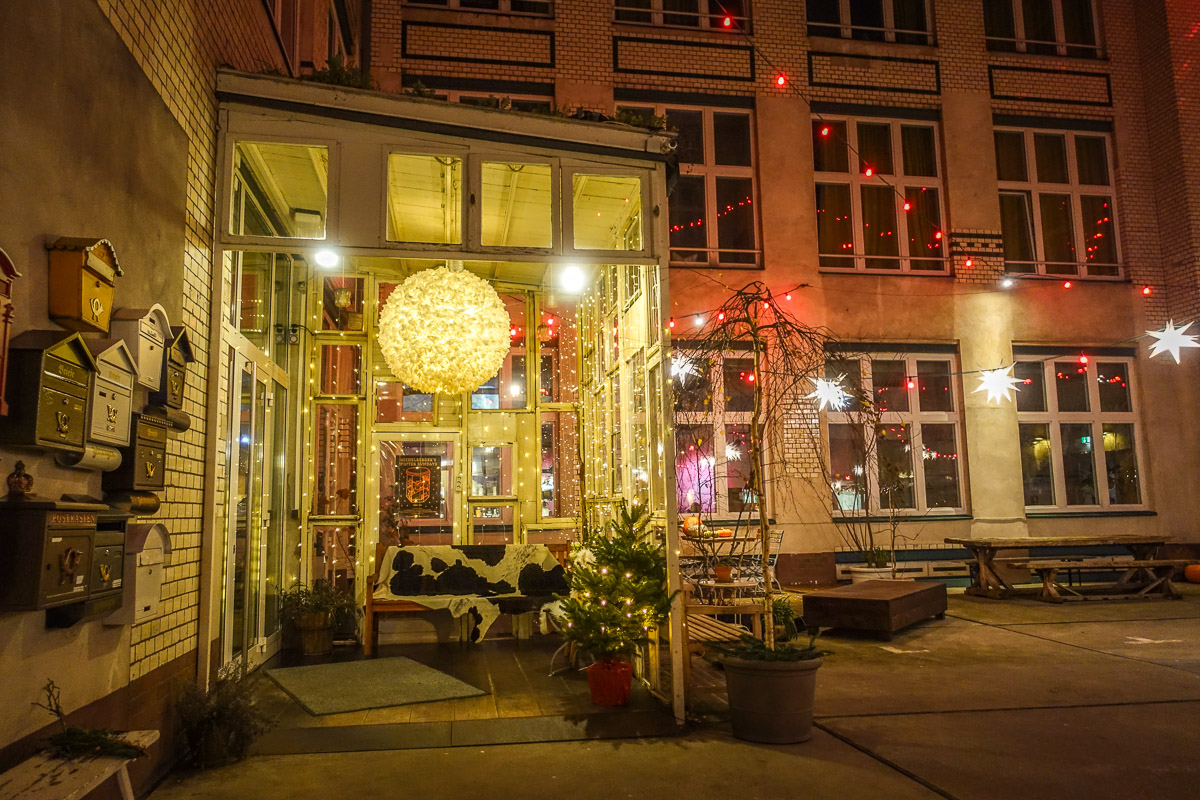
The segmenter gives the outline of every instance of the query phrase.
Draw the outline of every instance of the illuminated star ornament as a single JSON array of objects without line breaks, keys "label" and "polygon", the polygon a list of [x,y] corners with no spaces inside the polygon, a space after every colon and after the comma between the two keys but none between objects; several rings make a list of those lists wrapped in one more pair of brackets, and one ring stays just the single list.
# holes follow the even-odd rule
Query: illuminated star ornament
[{"label": "illuminated star ornament", "polygon": [[1153,357],[1165,352],[1170,354],[1178,364],[1180,360],[1180,349],[1185,348],[1191,348],[1200,347],[1197,341],[1197,336],[1185,333],[1194,323],[1189,323],[1177,329],[1171,320],[1162,331],[1147,331],[1147,334],[1155,339],[1151,347],[1150,357]]},{"label": "illuminated star ornament", "polygon": [[851,397],[842,389],[840,381],[844,379],[845,375],[839,375],[836,379],[818,378],[812,378],[816,390],[806,397],[817,400],[819,405],[818,411],[828,408],[835,410],[842,410],[849,404]]},{"label": "illuminated star ornament", "polygon": [[1013,364],[1008,367],[983,371],[980,376],[980,385],[975,389],[974,393],[986,391],[988,403],[994,402],[998,404],[1008,399],[1011,392],[1019,391],[1018,384],[1023,383],[1022,379],[1012,377]]}]

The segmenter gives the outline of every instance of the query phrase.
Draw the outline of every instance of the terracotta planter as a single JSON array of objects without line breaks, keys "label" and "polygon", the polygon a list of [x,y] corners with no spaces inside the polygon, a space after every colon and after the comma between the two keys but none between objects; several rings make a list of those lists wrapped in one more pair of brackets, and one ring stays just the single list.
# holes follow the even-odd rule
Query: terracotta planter
[{"label": "terracotta planter", "polygon": [[764,661],[725,657],[723,661],[726,678],[733,733],[738,738],[759,743],[788,744],[806,741],[811,737],[816,673],[823,661],[819,658],[801,661]]},{"label": "terracotta planter", "polygon": [[331,654],[333,647],[333,630],[332,621],[328,613],[316,612],[299,615],[295,621],[295,626],[298,633],[303,654],[307,656]]},{"label": "terracotta planter", "polygon": [[592,701],[595,705],[608,706],[623,706],[629,703],[632,681],[632,667],[629,663],[613,659],[602,659],[587,669],[587,678]]},{"label": "terracotta planter", "polygon": [[732,582],[733,578],[732,576],[733,566],[717,565],[713,567],[715,579],[715,582],[726,583]]}]

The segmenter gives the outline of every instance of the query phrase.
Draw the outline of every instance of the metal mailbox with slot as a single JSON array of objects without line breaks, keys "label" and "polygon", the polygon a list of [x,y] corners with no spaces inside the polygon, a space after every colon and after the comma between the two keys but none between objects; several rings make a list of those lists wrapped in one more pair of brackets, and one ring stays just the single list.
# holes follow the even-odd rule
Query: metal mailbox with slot
[{"label": "metal mailbox with slot", "polygon": [[168,423],[158,417],[142,414],[133,414],[131,444],[123,450],[122,465],[114,471],[104,473],[102,483],[105,492],[139,491],[157,492],[165,487],[164,480]]},{"label": "metal mailbox with slot", "polygon": [[165,559],[171,551],[170,535],[165,526],[160,523],[130,525],[127,530],[124,554],[124,599],[120,609],[102,620],[107,625],[125,625],[137,623],[153,617],[157,614],[160,601]]},{"label": "metal mailbox with slot", "polygon": [[14,312],[12,301],[12,286],[14,279],[20,277],[14,263],[3,249],[0,249],[0,417],[8,414],[8,408],[5,396],[5,391],[10,334]]},{"label": "metal mailbox with slot", "polygon": [[104,340],[88,340],[87,345],[95,360],[97,369],[92,395],[90,418],[88,429],[88,441],[121,447],[130,444],[133,384],[137,366],[131,353],[124,340],[119,339]]},{"label": "metal mailbox with slot", "polygon": [[177,410],[182,409],[186,382],[187,365],[195,360],[186,329],[181,326],[173,326],[171,330],[171,336],[168,340],[163,364],[161,385],[159,389],[150,393],[150,404]]},{"label": "metal mailbox with slot", "polygon": [[7,398],[10,408],[9,415],[0,419],[0,443],[4,444],[79,452],[83,450],[86,432],[87,414],[96,364],[80,334],[60,331],[28,331],[14,338],[11,344]]},{"label": "metal mailbox with slot", "polygon": [[49,316],[64,327],[75,331],[92,331],[107,334],[109,331],[116,278],[123,276],[114,248],[106,239],[65,237],[59,239],[49,246]]},{"label": "metal mailbox with slot", "polygon": [[156,304],[147,309],[119,309],[113,314],[112,327],[113,336],[124,340],[134,357],[137,367],[137,384],[153,391],[160,390],[167,343],[171,338],[171,327],[166,313],[162,305]]},{"label": "metal mailbox with slot", "polygon": [[6,499],[0,502],[0,526],[5,532],[6,554],[0,561],[0,608],[7,610],[31,610],[46,609],[87,600],[92,587],[91,580],[95,567],[95,539],[98,514],[110,510],[103,504],[48,500],[34,497],[25,499]]}]

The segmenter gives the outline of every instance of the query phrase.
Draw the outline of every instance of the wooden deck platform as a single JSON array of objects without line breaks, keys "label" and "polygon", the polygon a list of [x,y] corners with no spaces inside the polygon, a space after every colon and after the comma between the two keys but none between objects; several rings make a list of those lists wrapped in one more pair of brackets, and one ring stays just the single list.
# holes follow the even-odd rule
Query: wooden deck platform
[{"label": "wooden deck platform", "polygon": [[873,580],[805,594],[803,598],[803,621],[809,632],[817,632],[821,627],[872,632],[889,641],[895,632],[930,617],[944,618],[947,606],[946,587],[943,583],[898,580]]}]

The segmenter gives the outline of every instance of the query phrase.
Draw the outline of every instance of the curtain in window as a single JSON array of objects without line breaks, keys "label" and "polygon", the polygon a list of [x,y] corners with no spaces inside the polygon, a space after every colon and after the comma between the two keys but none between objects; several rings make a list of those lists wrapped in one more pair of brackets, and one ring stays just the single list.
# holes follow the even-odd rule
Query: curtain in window
[{"label": "curtain in window", "polygon": [[1032,225],[1029,194],[1025,192],[1001,192],[999,197],[1005,258],[1010,271],[1031,272],[1035,270],[1031,263],[1023,265],[1014,262],[1032,262],[1036,260],[1033,246]]},{"label": "curtain in window", "polygon": [[914,259],[911,265],[912,269],[940,270],[944,268],[943,262],[917,259],[940,259],[944,257],[944,235],[940,239],[941,227],[938,191],[935,187],[911,187],[905,187],[905,199],[911,209],[906,212],[908,243],[908,255]]},{"label": "curtain in window", "polygon": [[839,184],[816,184],[816,204],[818,243],[818,251],[821,255],[820,265],[830,267],[849,267],[854,265],[849,259],[854,253],[854,244],[850,189],[849,185]]},{"label": "curtain in window", "polygon": [[896,30],[895,41],[906,44],[927,44],[930,37],[923,33],[916,33],[928,30],[925,0],[893,0],[893,17]]},{"label": "curtain in window", "polygon": [[989,50],[1013,52],[1017,50],[1015,41],[1016,33],[1013,11],[1012,0],[984,0],[983,5],[985,30],[985,34],[989,39],[987,45]]},{"label": "curtain in window", "polygon": [[901,130],[901,142],[904,173],[908,176],[921,176],[936,177],[938,173],[934,132],[933,127],[923,126],[902,125]]},{"label": "curtain in window", "polygon": [[864,252],[867,256],[877,256],[883,258],[868,258],[865,266],[869,269],[899,269],[899,252],[896,229],[896,202],[894,190],[888,186],[861,186],[862,229]]},{"label": "curtain in window", "polygon": [[1038,199],[1042,229],[1043,257],[1047,263],[1046,270],[1047,274],[1074,274],[1076,258],[1071,196],[1064,194],[1041,194]]}]

